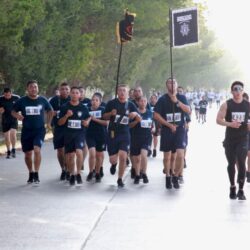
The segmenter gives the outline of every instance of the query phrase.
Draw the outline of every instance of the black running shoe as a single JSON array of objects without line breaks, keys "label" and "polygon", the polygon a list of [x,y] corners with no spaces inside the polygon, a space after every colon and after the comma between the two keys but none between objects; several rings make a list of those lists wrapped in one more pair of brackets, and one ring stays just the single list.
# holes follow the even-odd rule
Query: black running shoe
[{"label": "black running shoe", "polygon": [[89,172],[88,177],[87,175],[86,181],[90,182],[92,180],[93,176],[93,172]]},{"label": "black running shoe", "polygon": [[149,182],[148,178],[146,174],[142,174],[143,183],[146,184]]},{"label": "black running shoe", "polygon": [[172,178],[173,187],[176,189],[179,189],[180,188],[179,183],[178,177],[174,176]]},{"label": "black running shoe", "polygon": [[134,184],[139,184],[140,180],[140,175],[136,175],[134,179]]},{"label": "black running shoe", "polygon": [[66,174],[66,180],[69,181],[70,181],[70,172],[67,171]]},{"label": "black running shoe", "polygon": [[12,148],[11,153],[11,155],[14,159],[16,156],[16,152],[15,148]]},{"label": "black running shoe", "polygon": [[113,176],[116,172],[116,168],[117,164],[112,164],[110,168],[110,172]]},{"label": "black running shoe", "polygon": [[27,181],[28,185],[29,184],[33,183],[34,178],[34,174],[35,173],[31,172],[29,174],[29,179]]},{"label": "black running shoe", "polygon": [[124,184],[121,178],[120,177],[117,181],[117,183],[119,188],[123,188],[124,186]]},{"label": "black running shoe", "polygon": [[237,196],[238,200],[246,200],[246,195],[245,197],[244,192],[241,188],[240,190],[238,190]]},{"label": "black running shoe", "polygon": [[34,172],[33,176],[34,182],[35,184],[39,184],[40,183],[39,176],[38,172]]},{"label": "black running shoe", "polygon": [[60,177],[61,182],[62,181],[66,180],[66,171],[64,170],[63,169]]},{"label": "black running shoe", "polygon": [[77,174],[76,177],[77,184],[82,184],[83,182],[80,174]]},{"label": "black running shoe", "polygon": [[156,149],[153,149],[153,155],[151,156],[156,157],[157,156],[157,152]]},{"label": "black running shoe", "polygon": [[171,176],[166,176],[166,189],[172,189],[172,187]]},{"label": "black running shoe", "polygon": [[9,159],[10,159],[11,155],[11,150],[10,152],[8,149],[6,158]]},{"label": "black running shoe", "polygon": [[101,167],[100,170],[100,177],[102,178],[104,176],[103,167]]},{"label": "black running shoe", "polygon": [[75,185],[75,175],[71,175],[70,178],[69,182],[71,186]]},{"label": "black running shoe", "polygon": [[230,187],[230,191],[229,198],[232,199],[236,199],[237,198],[236,191],[236,187]]},{"label": "black running shoe", "polygon": [[95,177],[96,172],[94,168],[93,173],[93,177]]},{"label": "black running shoe", "polygon": [[131,179],[134,179],[136,175],[135,170],[132,166],[131,171]]},{"label": "black running shoe", "polygon": [[250,172],[247,171],[246,174],[247,182],[250,183]]},{"label": "black running shoe", "polygon": [[101,175],[98,173],[96,173],[95,176],[96,182],[99,183],[101,182]]}]

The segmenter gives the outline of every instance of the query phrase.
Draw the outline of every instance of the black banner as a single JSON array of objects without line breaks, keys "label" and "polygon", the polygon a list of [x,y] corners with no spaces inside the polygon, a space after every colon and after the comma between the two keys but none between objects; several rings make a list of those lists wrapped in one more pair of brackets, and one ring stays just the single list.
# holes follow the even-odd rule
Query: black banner
[{"label": "black banner", "polygon": [[182,46],[188,44],[197,43],[198,41],[198,16],[197,9],[198,8],[194,7],[192,8],[173,10],[171,12],[171,27],[172,39],[171,43],[172,47]]}]

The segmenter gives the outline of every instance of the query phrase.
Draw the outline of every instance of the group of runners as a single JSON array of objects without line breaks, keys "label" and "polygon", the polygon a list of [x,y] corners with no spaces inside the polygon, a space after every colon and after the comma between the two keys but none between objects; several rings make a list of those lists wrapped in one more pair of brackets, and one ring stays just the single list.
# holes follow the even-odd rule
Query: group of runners
[{"label": "group of runners", "polygon": [[25,96],[21,97],[14,95],[9,88],[5,88],[0,99],[0,111],[2,115],[2,124],[7,150],[7,158],[15,157],[15,146],[18,121],[22,121],[21,143],[25,158],[25,162],[29,172],[28,183],[40,183],[39,172],[41,161],[41,149],[46,133],[46,127],[53,130],[53,143],[56,151],[59,164],[61,168],[60,179],[69,181],[70,186],[83,183],[81,173],[87,153],[88,155],[89,172],[86,180],[100,182],[104,174],[103,168],[104,154],[107,148],[110,164],[110,172],[113,176],[118,171],[117,186],[124,187],[123,177],[130,158],[131,164],[131,177],[136,185],[142,182],[146,184],[149,180],[147,173],[147,158],[151,155],[156,158],[158,138],[161,134],[160,149],[163,153],[163,171],[166,176],[166,189],[179,188],[179,183],[183,181],[183,172],[185,151],[187,143],[187,133],[191,110],[181,87],[178,88],[176,80],[168,79],[166,83],[167,93],[159,97],[158,94],[152,94],[148,103],[140,85],[129,91],[128,85],[118,85],[117,97],[109,101],[105,104],[102,100],[102,94],[98,92],[93,94],[91,99],[85,98],[85,90],[81,87],[71,87],[65,82],[59,86],[59,93],[48,100],[39,94],[38,82],[34,80],[28,81]]},{"label": "group of runners", "polygon": [[[165,184],[166,189],[178,189],[183,181],[183,170],[185,162],[185,155],[188,139],[188,132],[190,120],[191,108],[184,93],[183,87],[178,87],[176,79],[167,79],[166,84],[166,93],[160,96],[152,94],[148,102],[140,86],[130,90],[127,85],[119,85],[117,91],[117,97],[105,103],[102,100],[102,94],[98,92],[94,93],[91,99],[86,98],[84,87],[71,87],[65,82],[59,86],[59,93],[48,100],[40,95],[37,81],[32,80],[27,83],[26,95],[22,97],[13,94],[9,88],[5,88],[0,99],[0,113],[2,113],[2,128],[5,138],[7,150],[7,158],[16,157],[15,151],[17,121],[22,121],[21,142],[26,164],[29,172],[28,183],[40,183],[39,172],[41,161],[41,149],[46,132],[45,121],[48,128],[52,127],[54,148],[57,152],[58,161],[61,168],[60,180],[68,180],[70,185],[83,184],[81,173],[87,153],[89,155],[88,159],[89,171],[86,180],[100,182],[104,174],[104,151],[108,151],[110,165],[110,172],[113,176],[118,171],[117,187],[124,187],[123,177],[130,158],[131,164],[131,177],[136,185],[142,182],[146,184],[149,180],[147,173],[147,160],[149,156],[156,157],[158,138],[160,134],[160,149],[163,153],[163,170],[166,179]],[[243,189],[246,177],[250,183],[250,163],[246,172],[246,157],[250,158],[249,125],[249,115],[250,111],[248,97],[244,90],[243,82],[236,81],[231,86],[232,97],[220,106],[217,117],[217,123],[227,127],[224,144],[226,157],[228,161],[228,172],[230,183],[230,199],[246,199]],[[235,181],[236,169],[238,173],[237,180],[239,187],[237,192]]]}]

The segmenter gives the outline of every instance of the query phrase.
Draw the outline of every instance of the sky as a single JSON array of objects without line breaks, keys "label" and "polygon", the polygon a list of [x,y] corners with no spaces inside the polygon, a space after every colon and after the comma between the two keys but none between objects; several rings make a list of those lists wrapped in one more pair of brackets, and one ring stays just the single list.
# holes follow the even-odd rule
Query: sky
[{"label": "sky", "polygon": [[207,18],[209,28],[211,28],[215,33],[218,39],[222,45],[225,49],[229,50],[233,57],[237,59],[244,75],[244,80],[248,81],[250,86],[250,19],[249,21],[250,13],[249,11],[250,7],[250,1],[248,0],[195,0],[195,2],[205,2],[208,7],[208,14]]}]

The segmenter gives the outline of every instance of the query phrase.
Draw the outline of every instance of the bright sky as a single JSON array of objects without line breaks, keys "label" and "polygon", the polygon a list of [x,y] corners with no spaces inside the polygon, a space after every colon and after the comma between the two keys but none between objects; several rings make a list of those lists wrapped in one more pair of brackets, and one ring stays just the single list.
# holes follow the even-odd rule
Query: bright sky
[{"label": "bright sky", "polygon": [[209,10],[208,17],[208,23],[210,27],[214,30],[218,38],[222,44],[226,49],[230,50],[232,54],[240,63],[241,68],[245,75],[245,79],[250,83],[250,19],[249,21],[250,15],[250,0],[195,0],[195,2],[205,2],[208,6]]}]

